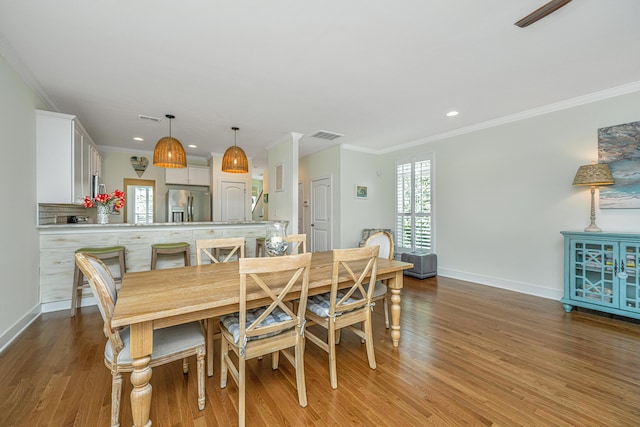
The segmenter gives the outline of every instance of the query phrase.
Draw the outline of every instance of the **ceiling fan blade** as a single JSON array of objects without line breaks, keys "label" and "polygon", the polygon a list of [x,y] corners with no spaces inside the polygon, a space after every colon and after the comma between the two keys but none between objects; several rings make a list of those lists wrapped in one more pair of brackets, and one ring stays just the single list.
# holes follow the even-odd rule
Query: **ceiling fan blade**
[{"label": "ceiling fan blade", "polygon": [[545,17],[570,2],[572,0],[552,0],[545,4],[541,7],[536,10],[515,23],[514,25],[518,26],[522,28],[526,27]]}]

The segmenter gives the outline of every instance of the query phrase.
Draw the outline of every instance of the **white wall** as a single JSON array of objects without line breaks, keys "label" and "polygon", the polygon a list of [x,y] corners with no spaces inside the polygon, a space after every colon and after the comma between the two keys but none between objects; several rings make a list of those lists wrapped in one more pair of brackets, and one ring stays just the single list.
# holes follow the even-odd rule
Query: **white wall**
[{"label": "white wall", "polygon": [[[572,180],[579,166],[597,160],[597,128],[640,120],[640,91],[534,117],[503,125],[413,147],[384,155],[383,171],[393,170],[396,160],[415,152],[433,152],[435,163],[434,201],[435,213],[435,251],[438,255],[439,274],[477,282],[556,299],[561,297],[563,286],[563,241],[560,230],[582,230],[589,224],[590,193],[587,187],[572,187]],[[640,231],[640,210],[597,210],[597,224],[605,231]],[[383,203],[378,207],[383,210],[383,223],[394,219],[393,203]],[[385,198],[393,201],[394,193],[392,188]]]},{"label": "white wall", "polygon": [[4,183],[3,196],[5,203],[0,224],[0,239],[3,243],[0,255],[0,296],[0,350],[40,313],[39,276],[39,239],[36,227],[36,134],[35,109],[46,109],[45,105],[15,72],[4,58],[0,55],[0,141],[2,141],[2,156],[0,156],[0,182]]},{"label": "white wall", "polygon": [[[391,182],[391,191],[396,177],[383,170],[380,164],[381,156],[374,154],[351,150],[341,147],[341,157],[340,166],[341,170],[340,191],[340,214],[341,232],[339,244],[335,247],[345,248],[350,247],[357,247],[362,237],[362,228],[394,228],[394,218],[382,219],[380,207],[388,203],[394,204],[394,198],[390,199],[385,195],[389,193],[389,182]],[[355,185],[363,185],[368,187],[368,199],[355,199]]]},{"label": "white wall", "polygon": [[[268,175],[270,178],[267,184],[268,200],[268,216],[269,220],[286,220],[290,222],[287,229],[287,234],[297,234],[298,183],[299,171],[298,150],[301,134],[292,132],[286,139],[268,148]],[[283,177],[283,191],[276,191],[276,166],[282,165]]]}]

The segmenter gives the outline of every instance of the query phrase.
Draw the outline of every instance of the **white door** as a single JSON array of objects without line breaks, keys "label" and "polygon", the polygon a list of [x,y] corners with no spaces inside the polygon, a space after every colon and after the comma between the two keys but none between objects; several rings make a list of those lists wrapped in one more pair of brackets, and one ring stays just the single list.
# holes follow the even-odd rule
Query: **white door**
[{"label": "white door", "polygon": [[311,222],[311,251],[314,252],[332,250],[331,231],[331,194],[330,177],[317,179],[312,181],[311,196],[311,207],[312,211]]},{"label": "white door", "polygon": [[246,182],[222,181],[221,186],[221,221],[245,221],[247,196],[246,198]]}]

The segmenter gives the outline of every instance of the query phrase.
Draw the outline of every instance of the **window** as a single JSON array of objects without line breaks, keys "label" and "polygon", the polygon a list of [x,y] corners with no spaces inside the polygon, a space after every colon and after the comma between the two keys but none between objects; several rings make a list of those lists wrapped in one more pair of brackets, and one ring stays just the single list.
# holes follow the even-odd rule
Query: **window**
[{"label": "window", "polygon": [[126,200],[124,210],[124,222],[134,224],[148,224],[155,222],[154,204],[155,180],[130,179],[126,178],[123,181]]},{"label": "window", "polygon": [[406,252],[421,249],[431,250],[432,236],[431,195],[431,158],[424,158],[419,160],[413,159],[409,162],[397,164],[397,203],[396,210],[397,214],[396,227],[396,247],[399,252]]},{"label": "window", "polygon": [[152,187],[140,186],[136,186],[134,189],[134,201],[135,205],[134,216],[134,223],[138,224],[141,223],[146,223],[148,224],[153,223],[153,191]]}]

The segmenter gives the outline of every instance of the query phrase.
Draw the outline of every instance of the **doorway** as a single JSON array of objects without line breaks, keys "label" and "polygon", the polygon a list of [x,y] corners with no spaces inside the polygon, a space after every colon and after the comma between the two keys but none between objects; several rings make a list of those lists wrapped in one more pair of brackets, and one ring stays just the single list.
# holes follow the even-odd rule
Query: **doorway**
[{"label": "doorway", "polygon": [[155,195],[155,180],[129,179],[123,179],[123,186],[125,194],[124,219],[124,223],[143,224],[149,224],[155,221],[154,197]]}]

